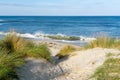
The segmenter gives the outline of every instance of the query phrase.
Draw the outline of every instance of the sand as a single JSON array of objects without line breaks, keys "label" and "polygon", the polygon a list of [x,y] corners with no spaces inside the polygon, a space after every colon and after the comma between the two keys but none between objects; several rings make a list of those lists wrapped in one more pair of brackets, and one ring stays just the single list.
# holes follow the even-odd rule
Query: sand
[{"label": "sand", "polygon": [[[76,54],[73,56],[69,56],[71,57],[58,61],[60,62],[56,64],[52,64],[42,59],[27,58],[26,60],[28,62],[18,70],[18,75],[19,73],[20,80],[89,80],[89,77],[95,72],[96,68],[103,64],[106,58],[106,54],[111,53],[117,54],[120,53],[120,51],[116,49],[109,49],[97,48],[93,48],[95,49],[91,49],[82,51],[77,51],[72,54]],[[50,47],[51,50],[53,54],[54,57],[55,55],[63,45],[61,43],[58,48],[58,44],[55,48],[55,45],[54,47]],[[53,44],[52,42],[51,44]]]}]

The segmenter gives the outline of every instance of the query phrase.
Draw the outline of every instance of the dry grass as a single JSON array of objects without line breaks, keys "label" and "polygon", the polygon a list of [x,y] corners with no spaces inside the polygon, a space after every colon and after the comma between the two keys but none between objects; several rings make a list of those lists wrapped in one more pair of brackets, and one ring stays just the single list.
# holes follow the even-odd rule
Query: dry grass
[{"label": "dry grass", "polygon": [[21,37],[16,35],[17,34],[8,34],[8,35],[4,37],[6,38],[2,38],[4,39],[0,41],[0,48],[4,50],[5,52],[6,50],[6,53],[10,54],[14,52],[17,53],[21,54],[23,57],[32,57],[39,58],[43,58],[47,60],[50,60],[51,58],[51,54],[49,50],[46,45],[36,45],[32,43],[34,42],[30,42],[30,41],[25,39]]},{"label": "dry grass", "polygon": [[72,55],[69,53],[71,53],[77,50],[76,49],[76,48],[70,45],[67,45],[63,47],[56,56],[58,56],[60,58],[66,57]]},{"label": "dry grass", "polygon": [[0,47],[3,49],[5,49],[3,50],[8,52],[8,54],[12,52],[21,52],[22,51],[23,53],[25,46],[26,48],[27,42],[28,41],[24,39],[19,36],[18,36],[15,34],[9,34],[3,38],[0,42]]},{"label": "dry grass", "polygon": [[106,48],[115,48],[120,49],[120,40],[116,40],[115,38],[111,38],[103,36],[102,36],[100,37],[99,37],[95,40],[91,41],[87,46],[84,47],[87,48],[93,48],[97,47]]}]

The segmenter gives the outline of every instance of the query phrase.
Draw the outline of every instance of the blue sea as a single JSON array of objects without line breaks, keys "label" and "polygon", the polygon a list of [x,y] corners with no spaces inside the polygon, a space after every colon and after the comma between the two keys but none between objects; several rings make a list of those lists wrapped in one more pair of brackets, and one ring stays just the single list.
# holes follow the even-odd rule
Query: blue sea
[{"label": "blue sea", "polygon": [[0,32],[4,33],[10,31],[8,30],[13,29],[20,33],[25,34],[35,35],[36,34],[42,34],[57,35],[59,34],[69,36],[76,36],[91,37],[95,37],[97,34],[102,33],[107,35],[111,37],[115,37],[120,38],[120,16],[0,16]]}]

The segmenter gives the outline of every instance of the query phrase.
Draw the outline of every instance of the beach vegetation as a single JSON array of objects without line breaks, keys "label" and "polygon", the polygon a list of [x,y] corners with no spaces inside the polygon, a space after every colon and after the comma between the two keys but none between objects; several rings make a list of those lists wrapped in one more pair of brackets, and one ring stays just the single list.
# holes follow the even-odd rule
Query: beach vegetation
[{"label": "beach vegetation", "polygon": [[29,48],[27,54],[26,55],[30,57],[41,58],[43,58],[49,61],[51,61],[52,60],[50,51],[48,47],[46,47],[48,46],[44,44],[40,44],[38,45],[34,45],[33,47]]},{"label": "beach vegetation", "polygon": [[15,54],[17,53],[8,54],[2,50],[0,52],[0,80],[18,80],[19,79],[17,73],[16,74],[16,69],[24,64],[25,62],[21,55]]},{"label": "beach vegetation", "polygon": [[77,50],[74,46],[69,45],[65,45],[58,53],[56,56],[58,56],[60,59],[71,55],[71,53]]},{"label": "beach vegetation", "polygon": [[51,55],[50,51],[46,45],[42,44],[34,44],[33,42],[19,36],[15,34],[11,33],[7,35],[2,39],[0,41],[0,80],[15,80],[19,79],[17,73],[17,71],[16,71],[20,66],[24,65],[25,61],[24,59],[28,57],[41,58],[43,58],[49,61],[51,61],[52,57],[51,59]]},{"label": "beach vegetation", "polygon": [[94,48],[98,47],[105,48],[113,48],[120,49],[120,40],[114,39],[116,38],[110,38],[105,36],[101,36],[99,37],[95,40],[91,41],[88,45],[85,46],[85,48]]},{"label": "beach vegetation", "polygon": [[0,48],[4,50],[5,52],[6,50],[6,53],[10,54],[14,52],[17,53],[21,54],[23,57],[35,57],[36,58],[41,57],[47,59],[45,60],[50,60],[50,56],[51,58],[50,53],[50,52],[47,46],[43,44],[37,45],[30,41],[21,37],[16,35],[17,34],[9,34],[3,38],[0,42]]},{"label": "beach vegetation", "polygon": [[102,65],[96,69],[95,73],[90,77],[93,78],[96,80],[120,80],[120,58],[118,57],[119,58],[109,57],[113,55],[110,53],[108,58],[107,59],[103,64],[104,65]]},{"label": "beach vegetation", "polygon": [[9,54],[13,52],[14,52],[21,53],[19,52],[24,53],[24,51],[26,47],[26,46],[28,43],[28,41],[19,36],[18,36],[15,34],[9,34],[5,36],[0,42],[0,48],[7,52]]}]

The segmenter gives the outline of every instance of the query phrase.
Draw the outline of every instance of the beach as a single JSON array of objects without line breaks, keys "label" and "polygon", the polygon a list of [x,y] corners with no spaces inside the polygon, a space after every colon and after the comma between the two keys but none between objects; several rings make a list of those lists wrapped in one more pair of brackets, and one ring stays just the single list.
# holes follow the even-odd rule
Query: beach
[{"label": "beach", "polygon": [[77,16],[37,16],[39,17],[33,16],[0,16],[0,51],[1,49],[0,56],[0,80],[9,80],[7,79],[14,80],[119,80],[120,78],[119,71],[120,63],[120,27],[119,23],[120,17],[108,16]]},{"label": "beach", "polygon": [[120,80],[120,0],[0,0],[0,80]]},{"label": "beach", "polygon": [[[28,58],[26,59],[27,63],[28,64],[26,64],[18,70],[20,78],[20,80],[92,80],[90,79],[89,79],[91,75],[93,75],[96,69],[103,64],[106,59],[106,56],[108,53],[119,54],[120,52],[118,49],[114,49],[100,48],[94,48],[92,49],[84,50],[80,50],[73,52],[71,56],[68,58],[63,59],[59,60],[59,62],[55,64],[50,64],[52,63],[47,62],[43,59]],[[67,44],[60,43],[56,42],[44,41],[40,42],[42,41],[38,42],[34,42],[37,43],[46,43],[51,51],[53,57],[55,57],[55,56],[64,45],[69,45]],[[76,48],[81,48],[77,46],[76,46]]]}]

